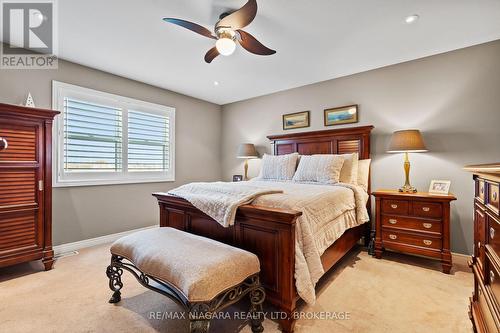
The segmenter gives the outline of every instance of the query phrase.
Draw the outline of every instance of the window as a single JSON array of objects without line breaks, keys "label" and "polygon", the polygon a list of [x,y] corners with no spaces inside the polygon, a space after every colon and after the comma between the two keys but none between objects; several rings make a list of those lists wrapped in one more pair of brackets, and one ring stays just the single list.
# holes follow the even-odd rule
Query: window
[{"label": "window", "polygon": [[59,82],[53,80],[53,108],[62,112],[56,119],[54,129],[54,186],[74,186],[166,181],[174,181],[174,142],[175,108],[168,107],[101,92]]}]

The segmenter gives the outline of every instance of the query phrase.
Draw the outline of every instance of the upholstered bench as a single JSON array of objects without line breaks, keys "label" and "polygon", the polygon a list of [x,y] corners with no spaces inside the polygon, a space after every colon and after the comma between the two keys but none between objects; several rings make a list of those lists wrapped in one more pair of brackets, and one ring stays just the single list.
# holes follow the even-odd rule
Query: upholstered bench
[{"label": "upholstered bench", "polygon": [[118,239],[111,247],[111,263],[107,269],[110,289],[114,292],[109,302],[116,303],[122,299],[120,290],[123,286],[121,278],[124,269],[132,273],[142,285],[174,300],[188,312],[190,323],[190,332],[208,332],[210,319],[216,313],[241,299],[246,295],[250,295],[250,321],[252,332],[263,332],[263,319],[262,306],[265,296],[265,292],[259,281],[260,264],[257,256],[249,252],[209,239],[168,227],[163,227],[141,231]]}]

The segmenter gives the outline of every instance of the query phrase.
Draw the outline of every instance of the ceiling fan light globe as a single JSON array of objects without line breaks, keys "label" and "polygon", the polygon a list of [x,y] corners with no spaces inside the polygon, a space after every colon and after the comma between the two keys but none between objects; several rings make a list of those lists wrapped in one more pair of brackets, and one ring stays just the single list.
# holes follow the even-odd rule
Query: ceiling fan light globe
[{"label": "ceiling fan light globe", "polygon": [[236,43],[232,39],[228,38],[221,38],[216,41],[216,46],[217,50],[221,55],[228,56],[234,53],[236,47]]}]

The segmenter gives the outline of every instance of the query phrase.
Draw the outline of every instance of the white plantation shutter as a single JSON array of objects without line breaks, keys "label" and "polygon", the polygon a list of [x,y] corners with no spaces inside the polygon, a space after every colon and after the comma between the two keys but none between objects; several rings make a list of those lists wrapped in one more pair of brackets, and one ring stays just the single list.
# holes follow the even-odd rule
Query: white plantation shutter
[{"label": "white plantation shutter", "polygon": [[68,172],[85,171],[107,171],[116,172],[122,170],[122,110],[118,108],[81,101],[68,98],[64,98],[64,170]]},{"label": "white plantation shutter", "polygon": [[62,113],[56,118],[54,140],[55,151],[54,162],[54,186],[75,186],[160,181],[174,181],[174,141],[175,109],[163,106],[53,81],[53,106]]},{"label": "white plantation shutter", "polygon": [[129,111],[128,116],[128,171],[163,171],[168,170],[170,166],[169,151],[169,118],[165,116],[161,116],[142,112],[133,111]]}]

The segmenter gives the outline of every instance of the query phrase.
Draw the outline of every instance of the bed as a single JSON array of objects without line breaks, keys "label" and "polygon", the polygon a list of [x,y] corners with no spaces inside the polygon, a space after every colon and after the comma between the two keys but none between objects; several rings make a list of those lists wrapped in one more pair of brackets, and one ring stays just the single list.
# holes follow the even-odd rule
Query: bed
[{"label": "bed", "polygon": [[[302,213],[297,211],[254,204],[241,206],[237,211],[235,225],[225,228],[184,199],[163,193],[154,193],[160,208],[160,227],[168,226],[220,241],[255,253],[261,261],[261,280],[266,290],[266,300],[288,316],[279,321],[283,332],[292,332],[294,325],[292,314],[296,309],[299,298],[295,285],[295,252],[297,220]],[[275,156],[297,152],[302,155],[321,154],[341,154],[358,152],[360,159],[370,159],[370,134],[373,126],[357,127],[269,136]],[[321,263],[325,272],[331,268],[364,237],[368,242],[370,231],[370,222],[348,229],[330,246],[321,254]],[[370,200],[367,200],[367,207],[370,214]]]}]

